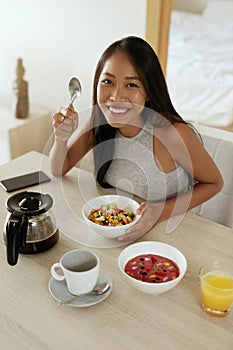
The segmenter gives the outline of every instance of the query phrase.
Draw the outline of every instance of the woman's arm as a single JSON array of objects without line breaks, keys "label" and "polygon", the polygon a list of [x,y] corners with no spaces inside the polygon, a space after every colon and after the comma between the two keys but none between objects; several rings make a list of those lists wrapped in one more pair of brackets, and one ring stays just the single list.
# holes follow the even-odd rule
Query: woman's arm
[{"label": "woman's arm", "polygon": [[90,120],[87,120],[86,124],[77,132],[77,135],[73,134],[78,124],[78,115],[73,111],[67,109],[65,115],[65,120],[63,114],[59,112],[53,115],[53,120],[55,140],[50,152],[49,158],[50,162],[50,167],[53,175],[58,176],[64,175],[91,149],[90,140],[91,133],[90,128]]},{"label": "woman's arm", "polygon": [[187,125],[183,124],[178,124],[169,135],[169,140],[166,144],[175,162],[182,166],[197,182],[193,188],[192,188],[186,193],[163,203],[150,204],[148,203],[142,203],[137,211],[143,215],[139,222],[126,231],[126,234],[119,237],[119,240],[128,240],[137,239],[153,228],[156,224],[172,216],[187,212],[190,209],[195,207],[209,199],[219,192],[223,186],[223,182],[222,177],[217,167],[212,159],[204,148],[199,139]]}]

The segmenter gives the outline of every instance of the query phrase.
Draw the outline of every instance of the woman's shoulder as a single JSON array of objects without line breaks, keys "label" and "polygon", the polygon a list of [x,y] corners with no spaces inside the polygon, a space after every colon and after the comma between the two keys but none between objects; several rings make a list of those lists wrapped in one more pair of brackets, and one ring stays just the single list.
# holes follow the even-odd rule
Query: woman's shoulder
[{"label": "woman's shoulder", "polygon": [[195,130],[195,129],[191,124],[187,123],[176,122],[164,128],[161,128],[160,133],[164,135],[163,136],[168,138],[171,142],[173,141],[177,142],[176,141],[181,138],[188,141],[190,138],[193,142],[193,140],[200,140],[200,136],[198,134]]},{"label": "woman's shoulder", "polygon": [[192,124],[186,123],[175,123],[173,129],[173,133],[171,134],[175,137],[173,138],[176,139],[176,137],[180,137],[186,142],[191,143],[195,142],[202,143],[201,138],[201,137],[197,131],[193,126]]},{"label": "woman's shoulder", "polygon": [[200,137],[192,126],[192,125],[184,123],[180,123],[176,122],[166,127],[157,129],[155,127],[154,136],[158,138],[170,148],[170,147],[178,150],[179,145],[183,148],[185,144],[188,148],[189,148],[201,143],[201,141]]}]

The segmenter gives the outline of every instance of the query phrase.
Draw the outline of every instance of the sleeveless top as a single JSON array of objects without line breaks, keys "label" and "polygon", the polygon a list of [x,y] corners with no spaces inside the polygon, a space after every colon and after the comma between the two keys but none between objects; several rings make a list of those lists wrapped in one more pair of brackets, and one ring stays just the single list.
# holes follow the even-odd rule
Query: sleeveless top
[{"label": "sleeveless top", "polygon": [[118,130],[115,139],[115,149],[112,162],[108,170],[105,175],[105,181],[110,185],[114,187],[131,193],[145,200],[154,202],[161,201],[172,198],[189,190],[190,176],[185,169],[178,165],[173,171],[164,173],[159,167],[154,156],[153,145],[153,137],[154,127],[150,125],[150,121],[146,121],[141,131],[133,137],[124,137]]}]

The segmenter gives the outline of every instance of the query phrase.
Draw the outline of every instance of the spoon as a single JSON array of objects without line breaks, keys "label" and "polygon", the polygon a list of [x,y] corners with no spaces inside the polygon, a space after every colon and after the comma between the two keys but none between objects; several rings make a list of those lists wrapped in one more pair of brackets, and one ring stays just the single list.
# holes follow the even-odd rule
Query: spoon
[{"label": "spoon", "polygon": [[80,297],[86,296],[89,295],[100,295],[105,293],[109,290],[110,286],[110,284],[108,283],[102,283],[95,286],[94,289],[89,292],[77,295],[72,295],[72,296],[67,298],[66,295],[64,296],[63,300],[60,301],[59,305],[63,305],[68,303]]},{"label": "spoon", "polygon": [[70,79],[68,86],[69,91],[70,95],[70,99],[68,108],[71,110],[72,108],[73,103],[77,97],[79,97],[81,94],[82,90],[80,81],[75,77],[74,77]]}]

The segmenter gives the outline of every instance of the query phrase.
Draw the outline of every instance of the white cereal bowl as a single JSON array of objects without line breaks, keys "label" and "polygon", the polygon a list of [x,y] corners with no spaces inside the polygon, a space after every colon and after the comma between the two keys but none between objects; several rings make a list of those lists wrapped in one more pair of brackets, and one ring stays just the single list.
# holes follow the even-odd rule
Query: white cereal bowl
[{"label": "white cereal bowl", "polygon": [[140,219],[141,215],[136,215],[134,219],[131,223],[121,226],[103,226],[96,224],[88,219],[88,217],[92,209],[97,209],[101,207],[101,205],[105,205],[113,203],[116,203],[117,207],[124,210],[129,211],[135,212],[139,205],[136,201],[130,198],[124,196],[116,195],[103,195],[90,199],[83,205],[82,210],[82,214],[85,221],[87,225],[91,228],[97,233],[105,237],[114,239],[124,234],[126,229],[133,225]]},{"label": "white cereal bowl", "polygon": [[[130,245],[123,250],[120,254],[118,258],[118,265],[121,272],[128,282],[136,289],[141,292],[155,295],[163,293],[168,291],[175,287],[183,278],[187,268],[187,262],[185,256],[176,248],[170,245],[164,243],[152,241],[148,241],[146,242],[141,242]],[[171,281],[159,283],[155,283],[145,282],[138,280],[128,275],[125,271],[125,266],[128,261],[133,258],[142,254],[153,254],[162,256],[170,259],[178,265],[179,269],[179,276],[175,279]]]}]

